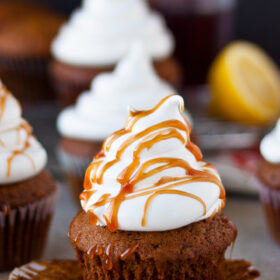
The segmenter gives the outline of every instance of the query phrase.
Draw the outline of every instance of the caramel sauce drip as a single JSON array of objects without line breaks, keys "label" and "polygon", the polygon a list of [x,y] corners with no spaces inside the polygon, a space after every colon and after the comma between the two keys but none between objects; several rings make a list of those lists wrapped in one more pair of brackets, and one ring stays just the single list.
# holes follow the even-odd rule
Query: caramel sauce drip
[{"label": "caramel sauce drip", "polygon": [[87,250],[87,254],[91,260],[92,259],[93,259],[95,255],[96,247],[96,245],[95,245],[91,247],[90,247],[88,251]]},{"label": "caramel sauce drip", "polygon": [[136,245],[127,249],[120,255],[120,259],[123,261],[124,261],[131,255],[136,251],[139,246],[137,243]]},{"label": "caramel sauce drip", "polygon": [[106,260],[105,258],[105,263],[107,267],[105,268],[108,270],[112,270],[113,266],[113,246],[114,246],[113,242],[109,244],[106,248],[105,252]]},{"label": "caramel sauce drip", "polygon": [[[118,211],[123,201],[143,196],[148,196],[144,209],[142,220],[142,226],[146,225],[147,214],[150,206],[153,200],[160,195],[168,194],[188,197],[197,201],[202,206],[204,216],[206,213],[206,203],[200,198],[190,193],[172,189],[178,186],[185,184],[197,182],[209,182],[217,185],[220,189],[220,199],[225,200],[225,191],[221,182],[209,169],[214,168],[209,164],[204,164],[202,170],[193,169],[185,160],[174,158],[157,158],[149,160],[144,163],[140,164],[140,154],[145,149],[149,150],[156,144],[162,141],[173,138],[179,140],[183,145],[186,140],[186,148],[193,154],[197,161],[202,161],[202,154],[199,148],[191,142],[190,137],[191,129],[187,120],[183,122],[176,120],[168,120],[152,126],[138,133],[127,138],[122,144],[118,150],[115,159],[103,164],[106,153],[108,153],[113,143],[122,136],[130,133],[137,121],[144,117],[149,115],[156,111],[170,96],[163,99],[154,109],[147,111],[131,111],[126,124],[126,128],[118,131],[110,136],[105,142],[101,151],[95,158],[87,170],[84,182],[84,193],[79,197],[87,203],[91,193],[92,184],[102,184],[104,173],[111,167],[120,161],[123,154],[127,148],[137,141],[139,141],[138,145],[134,149],[132,162],[118,175],[117,180],[121,186],[119,193],[114,197],[104,195],[95,203],[91,205],[90,218],[91,224],[95,225],[98,219],[94,212],[95,209],[101,206],[108,205],[104,218],[110,231],[115,232],[118,228]],[[153,185],[138,190],[134,190],[134,186],[145,179],[165,170],[178,167],[185,170],[185,176],[180,178],[176,177],[163,177]],[[182,133],[186,135],[186,139],[182,135]]]},{"label": "caramel sauce drip", "polygon": [[[21,133],[20,135],[21,130],[25,130],[27,134],[27,139],[25,144],[23,148],[22,149],[13,151],[11,156],[7,159],[7,166],[6,177],[10,177],[11,173],[12,163],[15,158],[19,155],[24,154],[31,162],[33,169],[36,169],[35,164],[33,160],[29,155],[25,154],[25,152],[29,147],[29,137],[30,137],[32,133],[32,129],[28,123],[27,122],[23,122],[20,126],[16,128],[17,136],[17,145],[20,143],[21,139]],[[2,85],[1,84],[0,95],[0,122],[3,118],[6,107],[6,104],[9,96],[11,95],[7,89]],[[14,128],[3,131],[2,132],[2,133],[6,133],[11,131],[14,130]],[[0,145],[4,148],[6,147],[5,146],[4,142],[0,140]],[[18,106],[20,107],[20,105],[18,102]]]},{"label": "caramel sauce drip", "polygon": [[7,90],[2,84],[1,86],[0,93],[3,93],[0,96],[0,121],[1,121],[4,115],[6,104],[8,97],[10,93]]},{"label": "caramel sauce drip", "polygon": [[5,146],[4,142],[0,140],[0,147],[1,145],[4,149],[5,147]]},{"label": "caramel sauce drip", "polygon": [[17,138],[17,144],[19,144],[21,139],[20,138],[20,132],[22,129],[26,131],[27,135],[27,139],[23,148],[22,149],[13,151],[11,156],[7,159],[7,169],[6,176],[10,178],[12,165],[14,159],[19,155],[25,155],[30,161],[32,165],[32,167],[35,171],[36,167],[35,164],[32,158],[27,154],[24,152],[30,147],[29,140],[29,139],[32,133],[32,129],[30,125],[26,122],[24,122],[18,127],[16,129],[18,137]]},{"label": "caramel sauce drip", "polygon": [[75,246],[78,242],[79,243],[81,236],[81,232],[77,232],[79,233],[75,236],[74,240]]}]

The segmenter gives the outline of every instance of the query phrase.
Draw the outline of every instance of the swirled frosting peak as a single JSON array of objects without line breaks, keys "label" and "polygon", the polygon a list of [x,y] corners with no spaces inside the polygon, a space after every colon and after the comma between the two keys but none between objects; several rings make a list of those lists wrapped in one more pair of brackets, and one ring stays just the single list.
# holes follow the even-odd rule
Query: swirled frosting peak
[{"label": "swirled frosting peak", "polygon": [[21,109],[20,105],[13,95],[7,90],[0,81],[0,167],[0,184],[7,184],[21,181],[34,176],[43,169],[46,164],[47,157],[44,149],[32,134],[32,130],[30,126],[21,116]]},{"label": "swirled frosting peak", "polygon": [[64,136],[76,139],[82,139],[90,141],[102,141],[113,132],[122,128],[126,119],[129,104],[138,110],[149,109],[153,107],[163,98],[175,92],[173,88],[159,77],[154,70],[152,62],[145,49],[142,43],[137,42],[132,45],[131,49],[128,53],[118,64],[114,72],[101,74],[93,80],[90,90],[81,94],[75,106],[66,109],[59,115],[57,124],[59,132]]},{"label": "swirled frosting peak", "polygon": [[176,95],[172,95],[165,98],[152,109],[145,111],[139,111],[131,110],[124,129],[117,131],[107,138],[100,153],[96,156],[86,172],[84,183],[84,191],[80,196],[82,207],[89,214],[92,224],[107,226],[110,231],[120,230],[137,231],[160,231],[176,229],[212,216],[224,206],[225,192],[216,169],[209,164],[202,161],[202,155],[198,147],[190,141],[190,126],[182,113],[184,107],[182,98]]},{"label": "swirled frosting peak", "polygon": [[166,27],[162,17],[158,14],[150,10],[146,1],[140,0],[84,0],[82,7],[76,10],[72,15],[70,19],[61,29],[58,35],[52,45],[52,52],[56,59],[68,64],[82,66],[104,66],[116,64],[128,51],[132,42],[136,40],[141,40],[147,48],[149,55],[155,59],[161,59],[170,56],[173,50],[174,45],[173,38]]},{"label": "swirled frosting peak", "polygon": [[276,164],[280,164],[280,121],[279,119],[274,129],[263,138],[260,145],[260,151],[264,159],[269,162]]}]

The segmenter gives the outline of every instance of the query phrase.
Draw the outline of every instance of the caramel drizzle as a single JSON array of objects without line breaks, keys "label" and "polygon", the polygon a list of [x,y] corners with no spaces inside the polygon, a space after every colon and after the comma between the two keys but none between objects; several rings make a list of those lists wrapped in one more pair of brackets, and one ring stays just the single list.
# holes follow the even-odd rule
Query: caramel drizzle
[{"label": "caramel drizzle", "polygon": [[6,103],[10,93],[7,90],[2,84],[1,87],[1,93],[2,93],[0,97],[0,121],[1,121],[4,115],[5,110],[6,106]]},{"label": "caramel drizzle", "polygon": [[138,249],[139,245],[137,243],[136,245],[127,249],[120,255],[120,259],[123,261],[124,261]]},{"label": "caramel drizzle", "polygon": [[[103,255],[105,259],[106,269],[108,270],[112,270],[113,266],[113,254],[114,242],[110,242],[105,248],[105,250],[99,245],[94,245],[89,248],[87,252],[87,254],[90,259],[92,259],[96,256],[100,256]],[[138,249],[139,245],[137,244],[133,246],[128,248],[123,252],[120,255],[120,260],[124,261],[130,256]]]},{"label": "caramel drizzle", "polygon": [[[87,203],[92,193],[91,189],[93,184],[102,184],[104,173],[111,167],[120,161],[125,150],[136,141],[140,140],[133,153],[133,159],[130,165],[125,168],[117,177],[117,181],[121,184],[121,188],[117,196],[111,198],[109,194],[102,195],[99,200],[90,207],[90,221],[94,226],[97,222],[98,218],[94,213],[95,209],[108,203],[108,206],[104,218],[110,231],[115,232],[118,228],[118,222],[117,218],[119,207],[123,201],[143,196],[148,196],[144,209],[142,220],[142,226],[146,226],[146,219],[149,208],[153,200],[159,195],[170,194],[180,195],[194,199],[200,203],[203,209],[203,214],[206,215],[206,204],[202,199],[190,193],[182,191],[170,189],[185,184],[195,182],[210,182],[216,184],[220,189],[220,199],[225,200],[225,191],[221,182],[209,169],[213,167],[209,164],[204,163],[203,170],[194,170],[185,160],[174,158],[157,158],[149,160],[141,165],[139,156],[144,149],[148,150],[161,141],[172,138],[177,139],[184,144],[185,140],[180,131],[186,134],[186,147],[193,155],[197,161],[202,161],[202,154],[199,148],[190,141],[190,135],[191,129],[187,121],[183,122],[176,120],[170,120],[154,125],[135,135],[130,136],[120,147],[117,152],[115,159],[106,163],[101,167],[107,152],[109,152],[112,145],[118,138],[131,132],[138,120],[155,112],[170,96],[163,99],[154,109],[147,111],[135,111],[130,113],[125,129],[120,130],[110,136],[104,144],[102,150],[96,157],[89,167],[86,173],[84,184],[85,191],[81,194],[80,199]],[[143,189],[138,190],[134,190],[134,186],[141,181],[167,169],[176,167],[183,168],[186,172],[185,176],[180,178],[170,177],[164,177],[153,185]],[[155,164],[157,167],[150,169]]]},{"label": "caramel drizzle", "polygon": [[26,131],[27,135],[27,139],[23,148],[22,149],[13,151],[11,156],[7,158],[7,169],[6,176],[9,177],[11,176],[11,172],[13,160],[19,155],[23,155],[27,157],[30,161],[32,165],[32,167],[35,171],[36,167],[35,164],[33,160],[29,155],[25,153],[28,148],[30,147],[29,140],[30,137],[32,133],[32,129],[30,125],[26,122],[25,122],[20,125],[20,126],[16,128],[17,134],[17,144],[19,144],[21,139],[20,138],[20,132],[22,129]]},{"label": "caramel drizzle", "polygon": [[[25,152],[29,147],[29,139],[32,133],[32,130],[30,126],[27,122],[23,122],[20,126],[16,128],[17,136],[17,145],[19,144],[21,140],[20,133],[22,129],[26,131],[27,135],[27,139],[25,144],[23,148],[22,149],[13,151],[11,156],[7,159],[7,167],[6,176],[9,177],[11,176],[11,172],[12,164],[13,160],[19,155],[23,154],[31,161],[32,167],[34,170],[36,169],[35,164],[32,158],[27,154],[25,154]],[[9,96],[11,95],[7,89],[1,83],[0,96],[0,122],[3,118],[6,107],[6,104]],[[4,148],[6,147],[4,142],[0,140],[0,145]],[[11,131],[14,130],[14,128],[3,131],[2,132],[2,133],[6,133]],[[20,107],[20,105],[18,102],[18,106]]]}]

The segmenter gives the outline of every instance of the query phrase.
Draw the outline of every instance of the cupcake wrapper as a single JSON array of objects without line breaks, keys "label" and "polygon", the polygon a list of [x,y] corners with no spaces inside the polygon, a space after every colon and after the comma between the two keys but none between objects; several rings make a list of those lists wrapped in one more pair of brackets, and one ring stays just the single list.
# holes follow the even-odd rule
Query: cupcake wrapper
[{"label": "cupcake wrapper", "polygon": [[85,173],[89,165],[92,160],[92,158],[82,157],[70,154],[61,149],[57,149],[57,157],[59,162],[63,169],[70,186],[71,187],[72,195],[75,201],[79,204],[80,204],[79,196],[80,194],[83,190],[83,182]]},{"label": "cupcake wrapper", "polygon": [[224,262],[223,254],[212,255],[212,263],[207,259],[201,258],[197,260],[196,267],[195,266],[191,268],[183,262],[179,263],[177,262],[173,263],[169,262],[159,264],[158,262],[152,259],[143,260],[137,255],[132,257],[135,259],[132,261],[124,261],[120,260],[112,265],[112,269],[108,269],[108,262],[106,256],[94,256],[93,258],[86,253],[76,248],[76,255],[82,269],[84,279],[89,279],[93,280],[106,279],[114,280],[123,279],[129,279],[140,280],[145,279],[149,280],[160,279],[205,279],[207,273],[207,279],[225,280],[221,276],[220,268]]},{"label": "cupcake wrapper", "polygon": [[34,259],[40,258],[44,250],[48,232],[49,225],[52,218],[55,206],[58,196],[58,188],[55,192],[37,202],[15,209],[10,210],[6,213],[0,211],[0,271],[6,271],[26,263]]},{"label": "cupcake wrapper", "polygon": [[57,157],[64,170],[66,170],[66,172],[71,172],[74,176],[79,178],[83,180],[84,178],[85,173],[89,165],[93,158],[91,157],[83,157],[75,155],[68,153],[61,149],[57,149]]},{"label": "cupcake wrapper", "polygon": [[90,84],[77,84],[71,83],[53,78],[52,79],[52,86],[54,89],[58,100],[60,105],[64,108],[68,106],[74,105],[79,95],[90,87]]},{"label": "cupcake wrapper", "polygon": [[51,88],[49,80],[47,73],[47,67],[48,59],[44,58],[28,58],[24,59],[15,57],[16,58],[8,58],[0,55],[0,72],[1,78],[6,86],[22,101],[46,100],[54,98],[54,94]]},{"label": "cupcake wrapper", "polygon": [[272,236],[279,245],[280,245],[280,190],[270,189],[272,188],[267,187],[261,183],[260,182],[258,183],[259,187],[259,191],[260,197],[264,211],[269,230]]}]

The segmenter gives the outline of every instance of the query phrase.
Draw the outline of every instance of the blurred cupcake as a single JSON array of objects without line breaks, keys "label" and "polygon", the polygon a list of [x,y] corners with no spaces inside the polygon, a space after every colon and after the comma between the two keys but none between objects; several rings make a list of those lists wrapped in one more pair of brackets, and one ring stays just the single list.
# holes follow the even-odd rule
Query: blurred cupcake
[{"label": "blurred cupcake", "polygon": [[15,268],[10,274],[8,280],[22,280],[26,279],[30,280],[34,279],[39,280],[82,280],[82,274],[77,261],[71,260],[54,260],[52,261],[33,261],[18,268]]},{"label": "blurred cupcake", "polygon": [[69,21],[61,29],[59,34],[54,41],[52,45],[52,52],[54,59],[50,67],[50,71],[62,103],[65,105],[73,104],[80,93],[89,88],[92,79],[101,72],[111,72],[121,58],[128,52],[132,42],[136,40],[142,41],[154,61],[155,68],[160,76],[174,86],[180,85],[181,75],[177,61],[173,58],[174,40],[170,33],[166,27],[162,17],[158,13],[151,12],[146,1],[132,0],[119,0],[115,1],[101,0],[84,0],[81,8],[77,9],[72,15]]},{"label": "blurred cupcake", "polygon": [[199,148],[190,141],[191,129],[183,114],[184,107],[183,98],[172,95],[162,99],[153,109],[142,111],[130,110],[125,128],[114,133],[106,139],[102,149],[89,166],[85,175],[84,190],[80,197],[83,210],[73,220],[70,226],[69,236],[83,271],[84,279],[117,279],[151,280],[162,279],[222,279],[224,266],[226,262],[224,254],[228,246],[234,242],[237,235],[236,227],[220,212],[225,204],[225,192],[217,170],[211,165],[203,161]]},{"label": "blurred cupcake", "polygon": [[261,141],[260,150],[261,154],[263,158],[259,166],[257,174],[259,179],[259,189],[260,197],[263,207],[268,227],[273,238],[280,244],[280,119],[273,131],[264,137],[265,138]]},{"label": "blurred cupcake", "polygon": [[48,80],[47,71],[47,65],[50,55],[50,45],[59,28],[63,21],[62,17],[43,7],[36,4],[23,1],[0,1],[0,74],[3,80],[12,91],[16,93],[16,97],[24,101],[47,99],[53,98],[53,94]]},{"label": "blurred cupcake", "polygon": [[47,159],[46,151],[32,134],[32,130],[29,124],[22,118],[20,105],[10,92],[1,84],[0,89],[0,192],[0,271],[8,270],[25,263],[32,259],[41,257],[44,248],[50,221],[52,217],[57,196],[57,187],[55,182],[51,176],[45,168]]},{"label": "blurred cupcake", "polygon": [[77,199],[82,189],[82,183],[86,169],[92,158],[101,148],[102,144],[106,137],[115,131],[122,128],[125,122],[129,104],[139,111],[145,108],[151,108],[156,105],[158,101],[175,91],[170,85],[157,76],[150,59],[143,49],[143,45],[139,43],[135,43],[127,55],[118,65],[113,73],[104,73],[97,76],[93,81],[90,90],[81,94],[75,105],[62,111],[57,120],[57,125],[61,138],[59,149],[59,158],[66,171],[67,176],[74,191],[74,197]]}]

